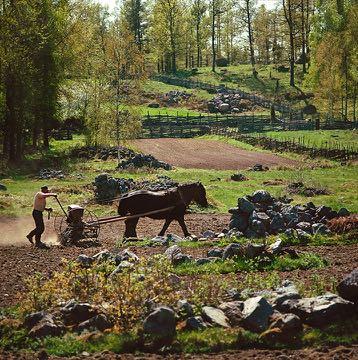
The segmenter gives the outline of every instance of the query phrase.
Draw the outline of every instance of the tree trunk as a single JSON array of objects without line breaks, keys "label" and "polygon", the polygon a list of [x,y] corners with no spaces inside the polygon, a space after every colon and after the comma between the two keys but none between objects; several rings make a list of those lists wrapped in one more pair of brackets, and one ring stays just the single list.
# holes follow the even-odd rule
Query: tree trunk
[{"label": "tree trunk", "polygon": [[249,5],[249,0],[247,0],[245,1],[246,5],[246,13],[248,29],[249,44],[250,52],[250,60],[252,68],[253,75],[256,79],[257,76],[257,73],[255,67],[255,59],[254,55],[253,38],[252,29],[251,18],[251,14]]},{"label": "tree trunk", "polygon": [[306,67],[306,44],[305,25],[304,0],[301,0],[301,32],[302,50],[302,57],[301,55],[302,61],[302,70],[304,74],[307,72]]},{"label": "tree trunk", "polygon": [[216,18],[215,11],[216,13],[215,6],[215,1],[217,0],[212,0],[212,15],[211,34],[211,38],[212,56],[212,71],[215,72],[216,70],[216,56],[215,37],[215,16]]}]

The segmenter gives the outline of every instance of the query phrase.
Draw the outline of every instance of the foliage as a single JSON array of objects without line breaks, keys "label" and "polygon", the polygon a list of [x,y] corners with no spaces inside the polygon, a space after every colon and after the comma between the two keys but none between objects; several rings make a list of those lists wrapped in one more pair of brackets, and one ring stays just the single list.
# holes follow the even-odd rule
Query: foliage
[{"label": "foliage", "polygon": [[108,277],[115,267],[109,263],[98,264],[88,268],[82,268],[79,264],[68,262],[65,266],[64,271],[54,273],[51,279],[46,280],[40,273],[30,278],[27,283],[28,290],[21,303],[21,311],[25,314],[31,312],[52,308],[58,306],[60,302],[64,302],[73,299],[83,302],[89,302],[102,308],[114,321],[116,327],[122,331],[133,327],[144,314],[148,302],[163,303],[170,305],[174,305],[178,299],[178,294],[174,291],[175,287],[171,280],[171,267],[166,259],[159,256],[152,259],[142,260],[129,269],[125,269],[114,276]]},{"label": "foliage", "polygon": [[260,257],[253,259],[248,259],[241,257],[237,257],[233,259],[222,261],[224,260],[219,259],[216,261],[201,265],[198,265],[194,263],[188,262],[179,265],[174,269],[177,274],[183,275],[206,274],[223,274],[241,271],[270,271],[274,270],[281,271],[291,271],[297,269],[309,269],[318,267],[319,268],[326,266],[327,262],[317,255],[310,253],[305,253],[296,258],[292,258],[289,256],[278,256],[273,258],[265,257]]}]

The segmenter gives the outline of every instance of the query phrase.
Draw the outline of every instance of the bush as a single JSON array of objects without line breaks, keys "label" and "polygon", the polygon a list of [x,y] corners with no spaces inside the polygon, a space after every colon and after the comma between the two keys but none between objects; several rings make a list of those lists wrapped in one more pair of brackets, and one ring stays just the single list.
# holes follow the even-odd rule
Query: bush
[{"label": "bush", "polygon": [[224,57],[221,57],[216,60],[216,65],[219,67],[227,67],[229,64],[228,59]]}]

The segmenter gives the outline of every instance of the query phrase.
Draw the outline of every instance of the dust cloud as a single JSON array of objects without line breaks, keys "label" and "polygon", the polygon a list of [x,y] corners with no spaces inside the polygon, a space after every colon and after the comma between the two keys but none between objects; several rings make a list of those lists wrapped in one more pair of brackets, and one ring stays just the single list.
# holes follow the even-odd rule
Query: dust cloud
[{"label": "dust cloud", "polygon": [[[0,217],[0,246],[26,246],[24,245],[32,246],[27,239],[26,236],[31,230],[35,228],[34,222],[32,216],[26,217],[20,217],[14,218],[4,217]],[[57,245],[59,244],[56,233],[55,234],[53,223],[53,219],[48,220],[44,215],[45,231],[42,237],[42,241],[48,244],[53,245]]]}]

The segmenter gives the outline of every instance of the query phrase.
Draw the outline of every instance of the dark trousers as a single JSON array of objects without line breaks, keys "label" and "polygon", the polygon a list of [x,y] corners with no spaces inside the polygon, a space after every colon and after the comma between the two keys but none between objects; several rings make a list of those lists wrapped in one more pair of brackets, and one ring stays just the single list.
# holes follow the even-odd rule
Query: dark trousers
[{"label": "dark trousers", "polygon": [[30,238],[31,237],[35,236],[35,238],[36,244],[40,243],[41,239],[41,235],[43,234],[45,227],[44,228],[43,214],[42,212],[37,210],[33,210],[32,215],[34,219],[36,227],[36,228],[29,233]]}]

